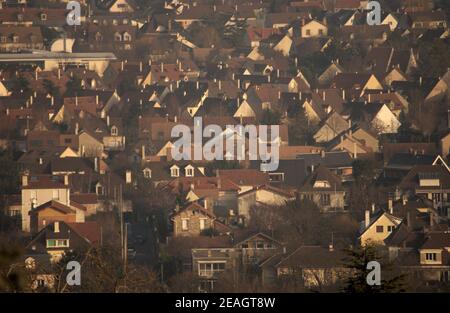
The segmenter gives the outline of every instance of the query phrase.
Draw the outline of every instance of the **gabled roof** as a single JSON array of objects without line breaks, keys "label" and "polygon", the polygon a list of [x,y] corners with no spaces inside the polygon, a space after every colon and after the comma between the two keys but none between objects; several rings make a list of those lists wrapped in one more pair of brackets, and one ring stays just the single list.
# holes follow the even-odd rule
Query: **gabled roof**
[{"label": "gabled roof", "polygon": [[42,210],[50,207],[51,208],[56,210],[64,214],[75,214],[76,212],[75,210],[70,207],[63,204],[55,200],[51,200],[36,207],[32,209],[28,214],[32,214]]},{"label": "gabled roof", "polygon": [[431,232],[427,233],[426,238],[424,244],[419,248],[422,249],[445,249],[443,248],[449,249],[450,247],[450,231],[445,231],[441,232]]},{"label": "gabled roof", "polygon": [[193,202],[187,205],[187,206],[176,212],[172,215],[172,218],[176,216],[185,211],[195,211],[214,219],[216,218],[215,214],[211,211],[208,210],[196,202]]},{"label": "gabled roof", "polygon": [[332,250],[319,246],[309,246],[305,245],[298,248],[292,253],[288,255],[280,261],[273,265],[277,268],[282,268],[286,267],[291,268],[309,268],[307,267],[321,268],[344,267],[343,262],[345,255],[342,251],[338,250]]},{"label": "gabled roof", "polygon": [[[342,183],[339,177],[333,173],[327,168],[324,165],[320,164],[307,178],[304,184],[299,189],[300,192],[323,191],[339,191],[339,192],[344,190]],[[328,182],[329,186],[325,187],[321,186],[315,186],[315,183],[319,181],[324,182]]]}]

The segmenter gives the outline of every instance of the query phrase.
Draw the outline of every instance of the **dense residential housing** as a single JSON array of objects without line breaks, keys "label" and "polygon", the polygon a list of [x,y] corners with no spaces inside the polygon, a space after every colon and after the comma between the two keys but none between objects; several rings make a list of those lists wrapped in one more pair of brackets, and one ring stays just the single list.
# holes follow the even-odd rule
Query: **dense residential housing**
[{"label": "dense residential housing", "polygon": [[[450,282],[450,13],[448,1],[382,1],[380,24],[369,23],[368,1],[328,0],[179,0],[157,1],[117,0],[80,1],[79,25],[68,22],[67,0],[0,0],[0,239],[21,251],[13,262],[27,270],[27,291],[74,292],[200,292],[342,291],[359,270],[347,260],[360,254],[353,251],[376,251],[379,261],[388,262],[413,282],[406,291],[446,291]],[[61,271],[71,259],[82,263],[92,281],[81,286],[64,286]]]}]

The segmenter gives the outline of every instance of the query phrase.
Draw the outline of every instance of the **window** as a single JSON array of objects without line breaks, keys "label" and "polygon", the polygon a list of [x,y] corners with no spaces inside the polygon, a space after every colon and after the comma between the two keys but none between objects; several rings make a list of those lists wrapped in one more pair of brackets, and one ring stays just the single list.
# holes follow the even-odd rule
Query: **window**
[{"label": "window", "polygon": [[309,29],[306,30],[306,35],[309,36],[311,35],[311,30]]},{"label": "window", "polygon": [[116,126],[112,126],[111,129],[111,135],[113,136],[117,136],[118,134],[118,130]]},{"label": "window", "polygon": [[47,248],[53,248],[68,247],[69,245],[69,240],[65,239],[48,239],[47,242]]},{"label": "window", "polygon": [[384,231],[384,227],[382,226],[376,226],[376,232],[379,233],[383,233]]},{"label": "window", "polygon": [[206,227],[206,218],[201,218],[200,221],[200,230],[204,230]]},{"label": "window", "polygon": [[19,41],[19,36],[15,35],[13,37],[13,41],[14,43],[18,43]]},{"label": "window", "polygon": [[147,168],[145,168],[144,171],[144,177],[147,178],[151,178],[151,170]]},{"label": "window", "polygon": [[425,259],[428,261],[436,261],[437,259],[437,254],[435,253],[426,253],[425,255]]},{"label": "window", "polygon": [[319,35],[321,35],[322,36],[324,32],[323,31],[322,29],[319,29]]},{"label": "window", "polygon": [[256,244],[256,248],[259,249],[264,249],[264,242],[262,241],[257,241]]},{"label": "window", "polygon": [[41,19],[42,21],[46,21],[47,19],[47,14],[43,13],[41,15]]},{"label": "window", "polygon": [[127,33],[124,33],[123,38],[124,41],[131,41],[131,35]]},{"label": "window", "polygon": [[7,39],[6,36],[0,36],[0,42],[5,43],[6,43]]},{"label": "window", "polygon": [[103,195],[103,187],[101,185],[97,185],[96,190],[97,195]]},{"label": "window", "polygon": [[320,197],[320,201],[321,205],[330,205],[331,203],[330,194],[321,194]]},{"label": "window", "polygon": [[175,166],[176,167],[172,167],[171,170],[171,177],[179,177],[179,168]]},{"label": "window", "polygon": [[203,276],[210,277],[214,275],[215,273],[219,273],[225,271],[225,266],[226,262],[215,262],[213,263],[199,263],[198,266],[199,272],[199,276]]},{"label": "window", "polygon": [[59,198],[59,192],[56,188],[56,190],[52,190],[52,199],[58,200]]},{"label": "window", "polygon": [[194,169],[190,166],[188,167],[186,167],[185,170],[185,175],[188,177],[193,177],[194,175]]},{"label": "window", "polygon": [[118,33],[115,33],[114,36],[114,40],[117,41],[121,41],[122,40],[122,36]]},{"label": "window", "polygon": [[189,219],[182,219],[182,229],[183,231],[187,231],[188,229],[188,227]]},{"label": "window", "polygon": [[241,245],[241,248],[244,249],[248,249],[248,243],[245,243]]},{"label": "window", "polygon": [[394,226],[387,226],[387,230],[388,232],[392,232],[395,228]]}]

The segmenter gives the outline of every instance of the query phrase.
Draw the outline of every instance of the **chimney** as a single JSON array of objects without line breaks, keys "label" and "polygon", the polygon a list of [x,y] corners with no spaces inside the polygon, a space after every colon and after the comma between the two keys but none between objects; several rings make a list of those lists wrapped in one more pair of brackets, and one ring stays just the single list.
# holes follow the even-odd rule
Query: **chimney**
[{"label": "chimney", "polygon": [[54,106],[54,97],[52,94],[51,99],[51,106]]},{"label": "chimney", "polygon": [[332,243],[330,243],[329,246],[329,251],[332,252],[334,251],[334,247]]},{"label": "chimney", "polygon": [[389,213],[392,214],[393,214],[393,201],[391,197],[389,197],[388,201],[388,205]]},{"label": "chimney", "polygon": [[41,158],[39,158],[39,164],[42,165],[43,163],[43,159]]},{"label": "chimney", "polygon": [[121,71],[125,70],[124,69],[124,63],[125,62],[121,61]]},{"label": "chimney", "polygon": [[357,157],[357,145],[355,141],[353,144],[353,156],[355,160]]},{"label": "chimney", "polygon": [[79,125],[77,121],[75,124],[75,135],[78,135],[79,131]]},{"label": "chimney", "polygon": [[76,94],[75,99],[75,105],[78,106],[78,98]]},{"label": "chimney", "polygon": [[60,232],[59,221],[55,221],[54,224],[54,233],[58,233]]},{"label": "chimney", "polygon": [[346,97],[346,93],[344,89],[342,91],[342,97],[345,101]]},{"label": "chimney", "polygon": [[197,81],[196,84],[196,89],[199,90],[199,81]]},{"label": "chimney", "polygon": [[139,66],[140,71],[142,74],[143,69],[143,65],[142,61],[140,61]]},{"label": "chimney", "polygon": [[141,148],[141,156],[142,160],[145,160],[146,154],[145,156],[146,152],[145,149],[145,145],[142,145]]},{"label": "chimney", "polygon": [[98,157],[95,157],[94,160],[94,171],[97,172],[99,171]]},{"label": "chimney", "polygon": [[371,208],[371,213],[374,214],[375,212],[375,205],[373,202]]},{"label": "chimney", "polygon": [[64,175],[64,185],[68,186],[69,184],[69,176],[68,175]]},{"label": "chimney", "polygon": [[127,184],[130,184],[132,181],[132,174],[130,170],[127,170],[125,174],[125,179]]},{"label": "chimney", "polygon": [[106,121],[108,127],[110,124],[110,119],[109,115],[106,116]]},{"label": "chimney", "polygon": [[27,175],[23,175],[22,178],[22,185],[23,187],[28,186],[28,177]]},{"label": "chimney", "polygon": [[370,212],[369,210],[365,210],[365,228],[367,228],[369,226],[370,222]]},{"label": "chimney", "polygon": [[322,93],[322,98],[325,103],[326,98],[326,94],[324,90]]},{"label": "chimney", "polygon": [[99,103],[99,96],[97,93],[96,98],[96,104],[98,107]]},{"label": "chimney", "polygon": [[406,205],[408,200],[406,195],[402,195],[402,201],[403,205]]},{"label": "chimney", "polygon": [[325,150],[321,150],[321,157],[324,158],[325,156]]}]

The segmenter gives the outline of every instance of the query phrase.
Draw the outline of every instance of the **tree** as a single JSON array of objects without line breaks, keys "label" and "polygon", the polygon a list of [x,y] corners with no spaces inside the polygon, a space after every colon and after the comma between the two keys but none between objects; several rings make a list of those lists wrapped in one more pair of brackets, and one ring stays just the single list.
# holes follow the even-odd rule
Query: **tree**
[{"label": "tree", "polygon": [[[342,290],[347,293],[388,293],[403,292],[405,291],[404,284],[405,275],[396,275],[396,273],[392,271],[392,266],[384,261],[375,245],[370,243],[362,247],[354,248],[345,250],[347,257],[345,260],[345,267],[349,269],[349,275]],[[381,266],[381,285],[372,285],[367,284],[367,278],[372,269],[367,269],[367,264],[372,261],[377,261]]]},{"label": "tree", "polygon": [[259,122],[263,125],[279,125],[281,121],[281,114],[279,111],[267,109],[264,109],[261,118],[261,122]]},{"label": "tree", "polygon": [[304,108],[300,107],[294,116],[294,118],[289,121],[289,145],[303,145],[314,144],[314,139],[313,135],[314,135],[316,129],[316,125],[310,124],[305,113]]},{"label": "tree", "polygon": [[17,164],[14,160],[11,150],[0,150],[0,195],[11,194],[15,194],[19,192],[20,188],[19,176],[19,172]]},{"label": "tree", "polygon": [[9,242],[2,241],[0,244],[0,292],[21,292],[30,290],[30,281],[28,276],[23,262],[21,259],[23,253],[19,245],[9,243]]},{"label": "tree", "polygon": [[54,97],[58,97],[60,94],[59,88],[55,86],[55,84],[51,81],[47,79],[44,79],[43,84],[43,86],[46,92]]}]

